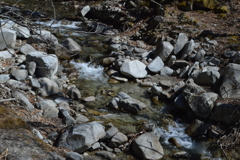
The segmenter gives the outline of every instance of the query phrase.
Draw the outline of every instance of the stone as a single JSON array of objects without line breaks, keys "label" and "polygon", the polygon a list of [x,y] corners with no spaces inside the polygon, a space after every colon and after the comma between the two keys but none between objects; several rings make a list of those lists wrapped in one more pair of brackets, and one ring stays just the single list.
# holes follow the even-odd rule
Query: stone
[{"label": "stone", "polygon": [[174,54],[177,55],[183,48],[187,42],[188,40],[187,36],[183,33],[179,33],[179,34],[178,38],[174,47]]},{"label": "stone", "polygon": [[3,50],[7,48],[8,47],[14,48],[16,43],[16,32],[13,30],[5,28],[2,28],[0,32],[0,50]]},{"label": "stone", "polygon": [[110,45],[109,45],[108,49],[109,51],[113,51],[117,52],[122,50],[122,48],[120,44],[112,44]]},{"label": "stone", "polygon": [[94,154],[98,156],[99,156],[105,159],[110,160],[115,159],[113,158],[117,156],[113,153],[108,151],[99,151]]},{"label": "stone", "polygon": [[163,149],[158,139],[153,132],[147,132],[140,136],[135,139],[132,143],[131,147],[136,156],[140,158],[141,159],[150,159],[148,160],[157,159],[161,159],[164,155]]},{"label": "stone", "polygon": [[155,57],[159,56],[162,60],[163,61],[165,62],[168,58],[172,52],[174,48],[171,43],[170,43],[166,41],[159,41],[157,44],[157,45],[156,49],[154,53],[154,57]]},{"label": "stone", "polygon": [[45,30],[36,30],[38,31],[34,31],[34,34],[30,36],[27,40],[27,42],[28,44],[35,43],[53,42],[51,43],[56,44],[58,43],[58,39],[49,31]]},{"label": "stone", "polygon": [[108,139],[112,138],[119,130],[115,127],[113,126],[109,128],[106,132],[106,137],[105,135],[104,139]]},{"label": "stone", "polygon": [[27,66],[27,70],[29,74],[29,75],[33,76],[35,73],[37,65],[36,62],[32,61],[28,63]]},{"label": "stone", "polygon": [[232,50],[228,51],[227,51],[223,53],[223,57],[226,58],[230,58],[234,57],[237,52],[235,51],[230,51]]},{"label": "stone", "polygon": [[168,67],[163,67],[160,72],[160,75],[163,76],[171,76],[173,73],[174,72],[173,69],[172,69]]},{"label": "stone", "polygon": [[204,122],[197,119],[195,120],[193,121],[195,122],[193,122],[187,127],[186,132],[189,136],[193,137],[196,136],[202,136],[206,134],[207,133],[208,125],[206,124],[204,124]]},{"label": "stone", "polygon": [[27,109],[32,110],[34,109],[34,107],[29,101],[28,97],[27,97],[22,93],[18,91],[15,91],[13,94],[13,96],[17,99],[23,104],[24,104]]},{"label": "stone", "polygon": [[61,134],[57,143],[57,146],[67,148],[79,153],[82,153],[89,149],[95,143],[100,139],[104,137],[105,135],[104,127],[100,124],[96,122],[91,122],[89,123],[82,124],[78,124],[71,126],[70,126]]},{"label": "stone", "polygon": [[77,114],[76,117],[75,121],[76,119],[76,123],[82,123],[90,121],[89,120],[87,117],[81,114]]},{"label": "stone", "polygon": [[214,9],[216,5],[216,4],[215,0],[197,0],[195,1],[194,2],[194,6],[193,7],[197,9]]},{"label": "stone", "polygon": [[51,100],[43,100],[38,103],[38,108],[42,110],[43,110],[43,116],[45,117],[58,118],[59,110],[55,107],[57,106],[56,103],[55,103]]},{"label": "stone", "polygon": [[30,35],[30,30],[28,28],[20,26],[21,27],[18,27],[15,29],[17,34],[17,37],[20,38],[29,38],[31,34]]},{"label": "stone", "polygon": [[68,111],[66,110],[68,109],[63,108],[59,108],[59,110],[61,114],[63,117],[63,123],[67,125],[67,126],[76,124],[76,120],[71,116],[70,115]]},{"label": "stone", "polygon": [[35,73],[37,77],[42,77],[53,78],[56,73],[57,73],[58,67],[58,59],[56,55],[48,54],[44,52],[37,51],[35,52],[31,52],[27,54],[27,57],[26,62],[30,62],[32,61],[36,63],[36,69]]},{"label": "stone", "polygon": [[134,61],[124,62],[120,68],[120,72],[125,76],[129,78],[142,78],[146,77],[147,73],[146,69],[146,65],[143,63],[137,60],[132,60]]},{"label": "stone", "polygon": [[119,132],[115,134],[112,138],[109,143],[109,146],[113,148],[117,147],[125,142],[129,141],[128,140],[127,136],[120,132]]},{"label": "stone", "polygon": [[52,80],[48,78],[41,78],[38,80],[41,86],[41,95],[45,97],[48,96],[56,94],[59,92],[59,88],[55,81]]},{"label": "stone", "polygon": [[232,125],[238,122],[239,120],[240,114],[239,107],[234,105],[228,104],[221,103],[217,104],[214,108],[212,112],[211,119],[216,122],[220,122],[224,124],[231,125]]},{"label": "stone", "polygon": [[10,75],[8,74],[1,74],[0,77],[0,83],[4,83],[8,81],[10,79]]},{"label": "stone", "polygon": [[82,11],[80,11],[82,16],[85,17],[85,16],[90,10],[90,6],[88,5],[86,6],[85,6],[80,10]]},{"label": "stone", "polygon": [[156,73],[160,72],[160,71],[164,65],[163,61],[162,60],[158,55],[147,67],[152,73]]},{"label": "stone", "polygon": [[28,75],[28,71],[26,70],[21,69],[19,70],[14,70],[12,73],[12,75],[16,80],[21,81],[25,80],[26,79]]},{"label": "stone", "polygon": [[63,46],[67,48],[70,52],[74,52],[81,51],[81,46],[75,41],[71,38],[66,38],[68,39],[65,39],[62,43]]},{"label": "stone", "polygon": [[240,96],[240,87],[239,89],[240,83],[240,66],[239,64],[235,64],[231,63],[225,67],[221,73],[221,75],[223,78],[222,83],[220,89],[220,94],[222,98],[239,98]]},{"label": "stone", "polygon": [[151,87],[151,93],[156,96],[157,96],[161,95],[162,91],[162,87],[154,85]]},{"label": "stone", "polygon": [[66,160],[84,160],[83,156],[76,152],[70,152],[66,153]]},{"label": "stone", "polygon": [[193,39],[191,39],[188,43],[187,42],[181,51],[181,53],[178,53],[181,55],[180,59],[184,59],[189,56],[190,56],[190,55],[193,51],[194,50],[194,46],[195,44]]},{"label": "stone", "polygon": [[35,52],[36,51],[35,48],[34,48],[30,45],[29,44],[25,44],[20,47],[20,52],[25,55],[26,55],[31,52]]},{"label": "stone", "polygon": [[136,114],[143,109],[147,108],[146,107],[146,105],[142,102],[132,98],[130,96],[123,92],[119,92],[117,96],[112,99],[106,106],[106,107],[114,109],[123,109],[130,112],[134,114]]},{"label": "stone", "polygon": [[[10,49],[6,51],[0,51],[0,57],[5,58],[3,59],[12,58],[15,53],[14,50]],[[10,52],[9,53],[9,51],[10,51]]]},{"label": "stone", "polygon": [[193,78],[195,83],[199,85],[212,86],[217,83],[220,78],[220,73],[217,71],[205,71],[207,72],[202,72],[198,74],[195,78]]},{"label": "stone", "polygon": [[76,100],[80,99],[81,98],[81,94],[78,88],[74,87],[72,87],[68,90],[68,94],[69,98]]},{"label": "stone", "polygon": [[27,84],[13,79],[9,79],[6,83],[12,87],[15,88],[25,90],[31,90],[31,88],[30,87],[26,85]]}]

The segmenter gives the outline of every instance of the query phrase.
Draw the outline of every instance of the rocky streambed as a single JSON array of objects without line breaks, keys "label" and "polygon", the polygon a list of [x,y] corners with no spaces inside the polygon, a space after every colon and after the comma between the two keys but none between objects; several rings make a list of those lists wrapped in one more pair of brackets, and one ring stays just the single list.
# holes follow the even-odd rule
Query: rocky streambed
[{"label": "rocky streambed", "polygon": [[[167,16],[168,10],[156,1],[142,1],[138,3],[133,1],[106,1],[77,7],[78,11],[74,21],[66,20],[52,20],[43,12],[36,12],[21,10],[6,4],[2,5],[0,40],[1,73],[0,78],[1,86],[0,128],[1,134],[0,157],[10,159],[65,159],[69,160],[86,159],[237,159],[237,127],[239,119],[239,81],[240,51],[231,49],[219,54],[219,41],[214,38],[214,33],[208,30],[192,29],[183,25],[175,26],[174,13]],[[183,15],[179,15],[181,23],[189,23],[190,19]],[[76,4],[64,4],[63,6],[76,7]],[[154,17],[148,19],[149,14]],[[192,19],[191,24],[195,25]]]}]

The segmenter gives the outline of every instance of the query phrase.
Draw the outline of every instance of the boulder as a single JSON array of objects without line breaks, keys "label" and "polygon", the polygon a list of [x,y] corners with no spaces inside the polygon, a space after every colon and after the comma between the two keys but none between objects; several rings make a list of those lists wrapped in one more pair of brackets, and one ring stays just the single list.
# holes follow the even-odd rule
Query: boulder
[{"label": "boulder", "polygon": [[36,63],[36,69],[35,73],[37,77],[42,77],[53,78],[56,73],[57,73],[58,67],[58,59],[56,55],[50,54],[48,55],[47,53],[38,51],[34,51],[36,52],[31,52],[27,54],[26,61],[28,63],[32,61]]},{"label": "boulder", "polygon": [[181,55],[180,59],[185,59],[186,57],[190,56],[190,55],[193,51],[194,50],[194,46],[195,44],[193,39],[192,39],[187,43],[186,43],[182,50],[180,54]]},{"label": "boulder", "polygon": [[45,117],[58,118],[58,116],[59,110],[55,107],[57,106],[56,103],[55,103],[51,100],[44,100],[40,101],[37,105],[37,108],[41,109],[42,111],[43,109],[43,116]]},{"label": "boulder", "polygon": [[99,151],[94,154],[101,157],[104,159],[110,160],[115,159],[113,158],[117,156],[113,153],[108,151]]},{"label": "boulder", "polygon": [[69,51],[74,52],[81,51],[81,46],[75,41],[71,38],[68,38],[62,42],[63,46],[67,48]]},{"label": "boulder", "polygon": [[78,124],[71,126],[70,126],[61,134],[57,143],[57,146],[67,148],[79,153],[82,153],[89,149],[95,143],[100,139],[104,137],[105,135],[104,127],[100,124],[96,122],[91,122],[89,123],[82,124]]},{"label": "boulder", "polygon": [[221,75],[223,78],[223,80],[220,89],[220,95],[224,98],[239,98],[240,96],[240,65],[231,63],[225,67],[221,73]]},{"label": "boulder", "polygon": [[59,88],[56,82],[48,78],[42,78],[38,80],[41,86],[41,95],[44,96],[48,96],[56,94],[59,92]]},{"label": "boulder", "polygon": [[17,34],[17,37],[20,38],[29,38],[30,36],[30,30],[28,28],[20,26],[21,27],[18,27],[15,29]]},{"label": "boulder", "polygon": [[137,60],[132,61],[124,62],[120,68],[120,72],[124,75],[129,78],[142,78],[146,77],[147,73],[146,69],[146,65],[143,63]]},{"label": "boulder", "polygon": [[0,83],[4,83],[8,81],[10,79],[10,75],[8,74],[1,74],[0,77]]},{"label": "boulder", "polygon": [[202,72],[196,75],[197,76],[193,78],[194,82],[199,85],[212,86],[217,83],[220,77],[220,73],[217,71],[205,71],[207,72]]},{"label": "boulder", "polygon": [[195,0],[193,6],[194,8],[199,9],[214,9],[216,5],[216,1],[214,0]]},{"label": "boulder", "polygon": [[167,59],[170,55],[174,48],[171,43],[170,43],[166,41],[159,41],[157,44],[156,51],[155,49],[154,57],[160,56],[159,57],[163,60],[161,61],[166,61]]},{"label": "boulder", "polygon": [[80,11],[82,16],[85,17],[85,16],[90,10],[90,6],[88,5],[86,6],[85,6],[80,10],[82,11]]},{"label": "boulder", "polygon": [[7,49],[5,48],[10,47],[14,48],[16,43],[16,32],[13,30],[5,28],[2,28],[0,32],[0,50]]},{"label": "boulder", "polygon": [[[11,49],[4,51],[0,51],[0,57],[4,58],[4,59],[8,58],[12,58],[13,54],[14,56],[15,51]],[[9,51],[10,51],[10,52],[9,53]]]},{"label": "boulder", "polygon": [[206,53],[206,51],[205,50],[201,48],[202,49],[199,49],[195,57],[195,61],[201,62],[203,60]]},{"label": "boulder", "polygon": [[107,105],[108,108],[117,109],[123,109],[130,112],[134,114],[136,114],[143,109],[147,107],[146,106],[144,103],[130,97],[130,96],[123,92],[119,92],[117,96],[112,99]]},{"label": "boulder", "polygon": [[53,42],[51,43],[56,44],[58,43],[58,39],[52,34],[51,33],[50,31],[44,30],[38,30],[36,31],[35,31],[33,35],[27,39],[27,43],[29,44],[34,43],[40,43]]},{"label": "boulder", "polygon": [[81,98],[81,94],[78,88],[74,87],[72,87],[68,90],[68,94],[69,98],[76,100],[80,99]]},{"label": "boulder", "polygon": [[14,70],[12,73],[12,75],[16,80],[21,81],[25,80],[26,79],[28,75],[28,71],[23,69],[19,69],[21,70]]},{"label": "boulder", "polygon": [[236,123],[239,122],[240,112],[239,107],[234,105],[228,104],[223,104],[219,103],[221,104],[217,104],[214,108],[212,112],[211,119],[216,122],[220,122],[226,124],[231,125]]},{"label": "boulder", "polygon": [[183,48],[187,42],[188,40],[187,36],[183,33],[179,33],[179,34],[178,38],[174,47],[174,54],[177,55]]},{"label": "boulder", "polygon": [[128,140],[127,136],[120,132],[119,132],[115,134],[112,138],[109,143],[109,146],[113,148],[117,147],[125,142],[129,141]]},{"label": "boulder", "polygon": [[26,55],[31,52],[35,52],[36,51],[35,48],[34,48],[30,45],[29,44],[25,44],[20,47],[20,52],[25,55]]},{"label": "boulder", "polygon": [[136,138],[133,142],[131,147],[136,156],[140,158],[141,159],[153,160],[157,159],[161,159],[164,155],[163,149],[158,139],[153,132],[148,132]]},{"label": "boulder", "polygon": [[84,160],[83,156],[76,152],[70,152],[66,153],[66,160]]},{"label": "boulder", "polygon": [[162,68],[163,68],[164,64],[162,60],[158,55],[147,67],[152,73],[159,73]]}]

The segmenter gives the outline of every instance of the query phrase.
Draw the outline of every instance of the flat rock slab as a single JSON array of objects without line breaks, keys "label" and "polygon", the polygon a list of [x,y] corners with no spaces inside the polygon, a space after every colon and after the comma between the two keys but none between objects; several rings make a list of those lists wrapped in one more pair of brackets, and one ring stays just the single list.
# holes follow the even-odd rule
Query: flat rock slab
[{"label": "flat rock slab", "polygon": [[121,67],[120,70],[122,74],[129,78],[143,78],[147,75],[146,66],[145,64],[137,60],[133,60],[135,61],[124,62]]}]

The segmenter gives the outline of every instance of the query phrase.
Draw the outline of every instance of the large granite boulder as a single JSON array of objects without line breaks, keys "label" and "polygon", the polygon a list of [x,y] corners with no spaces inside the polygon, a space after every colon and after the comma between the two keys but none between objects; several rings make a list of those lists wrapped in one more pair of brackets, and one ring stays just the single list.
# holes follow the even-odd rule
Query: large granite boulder
[{"label": "large granite boulder", "polygon": [[36,63],[36,68],[35,75],[38,77],[42,77],[53,78],[56,73],[57,73],[58,67],[58,59],[56,55],[50,54],[48,55],[47,53],[38,51],[34,51],[36,52],[31,52],[27,54],[26,58],[26,62],[28,63],[32,61]]},{"label": "large granite boulder", "polygon": [[14,48],[16,43],[16,31],[10,29],[4,28],[2,28],[0,32],[0,50],[6,49],[6,48],[10,46],[10,47]]},{"label": "large granite boulder", "polygon": [[131,147],[136,156],[140,158],[140,159],[147,160],[155,160],[160,159],[162,158],[164,154],[163,149],[156,135],[152,132],[148,132],[140,136],[134,140]]},{"label": "large granite boulder", "polygon": [[119,92],[117,96],[112,99],[107,105],[107,107],[114,109],[122,109],[130,112],[134,114],[136,114],[143,109],[147,107],[146,106],[144,103],[130,97],[130,96],[123,92]]},{"label": "large granite boulder", "polygon": [[222,84],[220,88],[220,94],[222,97],[223,98],[239,98],[240,96],[240,65],[231,63],[225,67],[221,73],[221,75],[223,78]]},{"label": "large granite boulder", "polygon": [[145,64],[137,60],[132,61],[124,62],[120,68],[120,72],[124,75],[129,78],[143,78],[147,75],[146,66]]},{"label": "large granite boulder", "polygon": [[96,122],[91,122],[89,123],[81,124],[77,124],[69,127],[62,133],[58,141],[58,142],[57,146],[67,148],[79,153],[82,153],[89,149],[94,143],[99,142],[97,141],[105,136],[105,132],[104,127],[100,124]]}]

